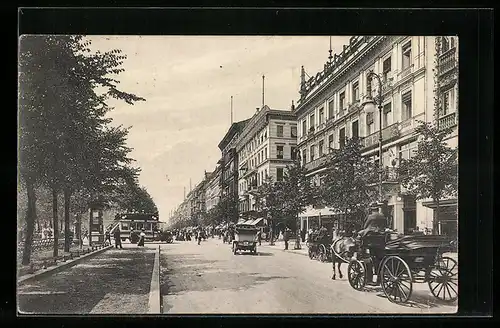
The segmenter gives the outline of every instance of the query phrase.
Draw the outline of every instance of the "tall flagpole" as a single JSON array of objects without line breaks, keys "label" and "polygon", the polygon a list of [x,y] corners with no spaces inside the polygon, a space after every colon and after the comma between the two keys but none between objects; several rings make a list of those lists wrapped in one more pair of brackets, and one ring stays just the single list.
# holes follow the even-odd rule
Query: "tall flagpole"
[{"label": "tall flagpole", "polygon": [[265,88],[264,90],[265,84],[264,85],[265,81],[265,77],[263,74],[262,79],[262,108],[264,107],[265,103],[265,91],[264,93]]},{"label": "tall flagpole", "polygon": [[231,116],[230,116],[231,118],[231,126],[233,122],[233,96],[231,96],[231,114],[230,112]]}]

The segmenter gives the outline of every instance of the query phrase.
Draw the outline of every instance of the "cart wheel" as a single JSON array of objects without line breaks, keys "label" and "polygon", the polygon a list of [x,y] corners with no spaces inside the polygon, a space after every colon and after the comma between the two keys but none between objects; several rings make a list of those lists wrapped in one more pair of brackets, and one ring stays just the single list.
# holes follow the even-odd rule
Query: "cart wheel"
[{"label": "cart wheel", "polygon": [[327,252],[326,248],[322,243],[319,247],[318,257],[321,262],[325,262],[327,259]]},{"label": "cart wheel", "polygon": [[428,285],[433,296],[443,301],[450,302],[455,301],[458,297],[458,264],[454,259],[447,257],[442,257],[437,262],[430,272],[428,278]]},{"label": "cart wheel", "polygon": [[363,288],[366,284],[366,267],[363,263],[358,260],[352,260],[349,262],[348,269],[348,280],[352,288],[359,291],[363,289]]},{"label": "cart wheel", "polygon": [[384,293],[392,303],[403,303],[407,302],[411,295],[412,291],[412,274],[408,265],[404,260],[397,256],[390,256],[385,258],[382,264],[381,273],[381,282]]}]

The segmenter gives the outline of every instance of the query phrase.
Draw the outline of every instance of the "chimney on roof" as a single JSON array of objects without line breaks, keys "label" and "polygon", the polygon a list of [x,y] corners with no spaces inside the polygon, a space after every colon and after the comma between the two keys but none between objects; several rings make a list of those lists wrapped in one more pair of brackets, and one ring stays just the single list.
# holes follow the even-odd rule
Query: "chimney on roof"
[{"label": "chimney on roof", "polygon": [[293,112],[295,109],[294,100],[292,100],[291,109]]}]

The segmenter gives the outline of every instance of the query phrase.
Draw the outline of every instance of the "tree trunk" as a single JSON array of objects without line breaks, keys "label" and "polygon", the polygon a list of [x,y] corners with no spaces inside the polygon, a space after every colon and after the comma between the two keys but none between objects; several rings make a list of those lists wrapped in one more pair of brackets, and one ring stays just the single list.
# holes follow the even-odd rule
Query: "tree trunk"
[{"label": "tree trunk", "polygon": [[65,237],[64,252],[69,252],[70,248],[71,241],[70,236],[70,200],[71,194],[70,190],[66,188],[64,191],[64,227]]},{"label": "tree trunk", "polygon": [[433,234],[435,235],[439,234],[439,225],[440,199],[438,198],[434,200],[434,201],[436,205],[436,209],[432,212],[434,212],[433,227]]},{"label": "tree trunk", "polygon": [[33,182],[28,180],[26,181],[27,193],[27,210],[25,219],[27,226],[24,244],[22,263],[23,265],[27,265],[30,263],[32,247],[33,238],[33,234],[36,217],[36,197],[35,190]]},{"label": "tree trunk", "polygon": [[53,219],[53,242],[53,256],[56,257],[58,256],[58,243],[59,231],[58,204],[58,196],[57,191],[54,186],[53,188],[52,186],[52,197]]}]

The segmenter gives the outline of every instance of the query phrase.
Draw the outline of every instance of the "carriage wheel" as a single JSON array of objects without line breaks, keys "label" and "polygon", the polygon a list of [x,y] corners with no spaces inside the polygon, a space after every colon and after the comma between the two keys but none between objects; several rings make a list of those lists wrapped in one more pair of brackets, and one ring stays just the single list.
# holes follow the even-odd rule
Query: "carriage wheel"
[{"label": "carriage wheel", "polygon": [[408,265],[404,260],[397,256],[390,256],[385,258],[382,264],[381,271],[381,282],[384,293],[391,302],[396,303],[403,303],[407,302],[411,295],[412,291],[412,274]]},{"label": "carriage wheel", "polygon": [[318,259],[322,262],[325,262],[327,259],[327,252],[326,247],[322,244],[320,244],[319,249],[318,255]]},{"label": "carriage wheel", "polygon": [[437,262],[434,267],[430,272],[428,278],[428,285],[433,296],[443,301],[450,302],[455,301],[458,297],[458,264],[454,259],[447,257],[442,257]]},{"label": "carriage wheel", "polygon": [[363,289],[363,288],[366,284],[366,269],[365,265],[361,262],[357,260],[352,260],[349,262],[348,269],[348,280],[352,288],[359,291]]}]

